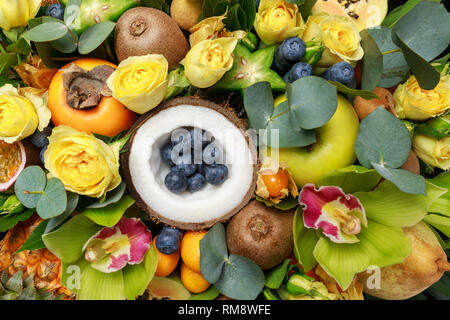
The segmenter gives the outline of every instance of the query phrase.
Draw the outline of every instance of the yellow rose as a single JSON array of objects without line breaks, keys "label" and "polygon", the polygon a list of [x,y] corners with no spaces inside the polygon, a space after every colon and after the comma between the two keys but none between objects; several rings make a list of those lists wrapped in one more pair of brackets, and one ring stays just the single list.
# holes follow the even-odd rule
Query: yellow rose
[{"label": "yellow rose", "polygon": [[350,18],[343,16],[331,16],[327,14],[317,14],[309,17],[306,24],[306,28],[302,36],[303,41],[321,41],[327,49],[323,52],[321,60],[316,65],[320,67],[328,67],[338,62],[343,61],[347,62],[353,65],[363,57],[364,53],[360,43],[361,38],[356,25]]},{"label": "yellow rose", "polygon": [[266,45],[270,45],[280,43],[287,38],[295,36],[300,36],[304,30],[305,26],[297,5],[289,3],[284,0],[261,0],[258,11],[256,15],[254,26],[258,35]]},{"label": "yellow rose", "polygon": [[0,27],[6,30],[10,30],[10,28],[19,27],[26,27],[29,19],[31,19],[35,17],[41,5],[41,0],[2,0],[0,3]]},{"label": "yellow rose", "polygon": [[413,148],[416,155],[426,163],[433,166],[446,170],[450,169],[450,137],[446,137],[439,140],[433,137],[422,134],[416,133],[413,138]]},{"label": "yellow rose", "polygon": [[207,18],[201,21],[189,29],[190,34],[189,38],[190,46],[192,47],[200,41],[215,38],[225,27],[223,20],[225,19],[225,15],[220,16],[216,16]]},{"label": "yellow rose", "polygon": [[59,178],[62,182],[66,190],[91,197],[100,198],[107,192],[115,188],[120,184],[121,180],[119,173],[119,150],[115,150],[104,142],[86,133],[78,131],[68,126],[58,126],[53,129],[52,134],[49,138],[49,144],[47,149],[44,154],[45,167],[49,172],[49,176]]},{"label": "yellow rose", "polygon": [[130,57],[122,61],[116,69],[107,80],[107,85],[112,92],[114,98],[118,100],[129,109],[137,113],[142,114],[154,108],[163,100],[167,90],[168,84],[168,63],[165,57],[159,54],[150,54],[143,56],[136,56]]},{"label": "yellow rose", "polygon": [[32,90],[24,90],[24,95],[19,94],[18,90],[10,84],[7,84],[0,88],[0,140],[3,140],[8,143],[12,143],[18,140],[21,140],[33,134],[36,129],[43,130],[48,124],[52,115],[46,106],[42,97],[35,95]]},{"label": "yellow rose", "polygon": [[237,43],[237,39],[230,37],[220,38],[212,40],[205,40],[201,41],[191,48],[187,54],[184,61],[185,75],[192,85],[201,88],[206,88],[211,86],[218,82],[227,71],[230,70],[233,64],[233,59],[232,54]]},{"label": "yellow rose", "polygon": [[423,120],[440,115],[450,108],[450,75],[442,76],[439,83],[433,90],[427,90],[421,89],[415,77],[416,76],[411,76],[404,84],[400,84],[394,92],[395,108],[400,118],[406,118],[412,120]]}]

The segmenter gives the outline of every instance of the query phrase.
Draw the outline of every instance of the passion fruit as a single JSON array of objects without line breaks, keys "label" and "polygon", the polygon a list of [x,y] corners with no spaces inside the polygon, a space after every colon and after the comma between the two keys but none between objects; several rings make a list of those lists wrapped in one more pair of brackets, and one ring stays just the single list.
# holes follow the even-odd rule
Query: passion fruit
[{"label": "passion fruit", "polygon": [[[217,222],[229,219],[249,202],[256,188],[257,166],[257,154],[253,140],[246,135],[246,129],[244,121],[238,118],[234,110],[228,108],[200,98],[181,97],[167,101],[141,117],[131,130],[132,134],[125,149],[127,152],[122,154],[123,177],[132,196],[140,207],[154,219],[180,229],[189,230],[199,230],[210,227]],[[221,185],[208,184],[198,191],[177,193],[171,192],[165,184],[165,178],[173,167],[164,161],[161,150],[170,140],[172,131],[186,127],[195,127],[210,133],[215,138],[214,142],[221,147],[228,171],[228,177]]]},{"label": "passion fruit", "polygon": [[5,142],[0,139],[0,192],[8,191],[12,188],[17,178],[26,166],[40,164],[39,150],[33,146],[29,141],[17,141],[11,144]]}]

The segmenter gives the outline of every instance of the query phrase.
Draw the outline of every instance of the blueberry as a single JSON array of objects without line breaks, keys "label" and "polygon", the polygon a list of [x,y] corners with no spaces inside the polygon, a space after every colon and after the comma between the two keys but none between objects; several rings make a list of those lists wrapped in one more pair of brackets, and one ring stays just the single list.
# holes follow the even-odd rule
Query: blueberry
[{"label": "blueberry", "polygon": [[289,71],[289,79],[288,77],[289,82],[293,82],[301,78],[312,75],[312,69],[311,65],[308,64],[303,62],[299,62],[294,65]]},{"label": "blueberry", "polygon": [[221,163],[223,162],[221,149],[220,149],[216,144],[212,143],[210,144],[204,148],[203,153],[203,160],[205,164]]},{"label": "blueberry", "polygon": [[274,57],[273,63],[272,66],[273,69],[281,73],[282,73],[286,71],[291,67],[291,63],[287,61],[286,60],[281,54],[280,51],[280,47],[277,47]]},{"label": "blueberry", "polygon": [[[172,228],[166,228],[168,229],[163,229],[159,235],[157,237],[155,241],[156,247],[158,251],[164,254],[170,254],[174,253],[179,250],[181,238],[178,234],[177,232],[168,231]],[[177,229],[172,229],[175,230]]]},{"label": "blueberry", "polygon": [[181,172],[179,170],[175,170],[168,173],[164,181],[165,185],[171,192],[179,194],[186,190],[187,186],[187,179],[185,175]]},{"label": "blueberry", "polygon": [[352,66],[348,63],[346,62],[338,62],[329,68],[324,72],[323,77],[327,80],[339,82],[347,86],[349,86],[352,82],[354,78],[354,70]]},{"label": "blueberry", "polygon": [[200,129],[196,128],[192,129],[189,132],[191,136],[191,148],[196,149],[200,149],[204,147],[205,147],[208,142],[209,141],[205,140],[205,136],[204,132]]},{"label": "blueberry", "polygon": [[49,6],[48,6],[45,13],[46,16],[50,16],[57,19],[64,20],[64,6],[60,4],[53,4]]},{"label": "blueberry", "polygon": [[283,76],[283,80],[285,83],[289,83],[293,82],[291,80],[291,74],[292,73],[288,72]]},{"label": "blueberry", "polygon": [[204,175],[204,169],[205,165],[203,163],[201,164],[196,164],[196,166],[197,172],[203,175]]},{"label": "blueberry", "polygon": [[205,178],[208,183],[215,185],[219,185],[221,184],[227,179],[228,175],[228,167],[222,164],[214,164],[212,165],[206,166],[204,170],[205,172]]},{"label": "blueberry", "polygon": [[278,55],[277,53],[278,58],[287,62],[291,62],[292,63],[296,62],[301,59],[304,55],[306,50],[306,44],[301,38],[297,37],[291,37],[284,40],[277,49],[278,49]]},{"label": "blueberry", "polygon": [[167,232],[175,234],[181,241],[183,234],[184,233],[180,230],[176,228],[168,226],[163,226],[163,228],[161,232]]},{"label": "blueberry", "polygon": [[171,157],[173,148],[171,144],[166,144],[161,150],[161,154],[163,161],[167,163],[168,165],[173,166],[174,164]]},{"label": "blueberry", "polygon": [[42,164],[44,165],[45,163],[44,158],[44,154],[48,147],[48,144],[46,145],[41,149],[40,154],[40,159]]},{"label": "blueberry", "polygon": [[47,145],[49,144],[48,137],[51,135],[52,129],[51,127],[47,127],[42,131],[36,130],[32,136],[31,137],[31,143],[36,147],[40,149],[41,149]]},{"label": "blueberry", "polygon": [[195,173],[193,176],[188,179],[188,190],[193,193],[194,192],[201,190],[206,184],[206,180],[204,176],[203,175],[199,173]]},{"label": "blueberry", "polygon": [[176,166],[177,170],[182,172],[186,177],[189,177],[193,175],[196,171],[196,165],[192,163],[193,164],[187,164],[181,163]]}]

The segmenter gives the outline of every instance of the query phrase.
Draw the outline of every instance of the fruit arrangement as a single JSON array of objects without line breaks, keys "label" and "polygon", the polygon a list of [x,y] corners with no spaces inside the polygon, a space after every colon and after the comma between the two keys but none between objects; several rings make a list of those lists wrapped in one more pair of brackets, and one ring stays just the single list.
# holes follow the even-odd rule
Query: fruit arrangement
[{"label": "fruit arrangement", "polygon": [[450,299],[449,253],[450,221],[450,66],[447,50],[450,40],[450,17],[441,1],[333,0],[70,0],[14,0],[0,5],[0,298],[7,300],[75,299],[80,300],[212,300],[216,299],[277,300]]}]

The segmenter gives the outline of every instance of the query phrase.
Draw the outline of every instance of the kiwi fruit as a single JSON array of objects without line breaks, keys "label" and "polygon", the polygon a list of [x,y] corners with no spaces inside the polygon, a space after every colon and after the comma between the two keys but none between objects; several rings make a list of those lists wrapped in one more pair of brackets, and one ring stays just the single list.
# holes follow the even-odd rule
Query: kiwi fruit
[{"label": "kiwi fruit", "polygon": [[388,90],[384,88],[380,87],[376,87],[373,91],[379,98],[377,99],[373,99],[367,100],[359,96],[356,97],[353,104],[355,110],[360,120],[364,119],[366,117],[373,111],[378,107],[381,106],[391,113],[396,114],[395,109],[395,104],[394,99],[392,93]]},{"label": "kiwi fruit", "polygon": [[282,262],[288,256],[292,253],[293,247],[293,235],[292,233],[294,210],[284,211],[272,207],[268,207],[262,203],[256,200],[252,200],[237,214],[230,221],[227,228],[227,246],[230,254],[237,254],[249,258],[257,264],[264,270],[270,269]]},{"label": "kiwi fruit", "polygon": [[170,14],[172,18],[176,21],[179,27],[184,30],[188,30],[192,27],[197,23],[202,10],[203,0],[173,0],[171,4],[170,10]]},{"label": "kiwi fruit", "polygon": [[189,45],[183,33],[178,26],[176,21],[162,11],[153,8],[141,7],[136,7],[125,12],[118,21],[115,30],[115,49],[118,60],[122,61],[131,56],[139,56],[149,54],[163,54],[168,61],[170,68],[176,67],[189,50]]}]

